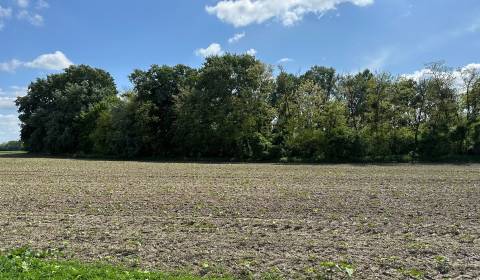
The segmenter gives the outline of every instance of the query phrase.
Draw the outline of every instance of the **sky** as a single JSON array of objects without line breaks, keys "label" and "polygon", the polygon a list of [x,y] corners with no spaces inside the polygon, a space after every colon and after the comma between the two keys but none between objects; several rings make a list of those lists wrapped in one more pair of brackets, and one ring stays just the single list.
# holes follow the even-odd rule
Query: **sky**
[{"label": "sky", "polygon": [[184,64],[194,67],[200,67],[205,56],[227,53],[248,53],[273,66],[281,65],[289,72],[302,73],[314,65],[333,66],[341,73],[350,73],[367,68],[377,71],[388,71],[395,75],[417,73],[429,62],[444,61],[453,68],[480,64],[480,0],[178,0],[172,1],[150,0],[91,0],[73,1],[51,0],[0,0],[0,142],[19,139],[19,123],[14,101],[16,97],[24,95],[30,82],[74,64],[86,64],[104,69],[112,74],[120,91],[132,88],[127,76],[135,69],[147,69],[151,64],[167,65]]}]

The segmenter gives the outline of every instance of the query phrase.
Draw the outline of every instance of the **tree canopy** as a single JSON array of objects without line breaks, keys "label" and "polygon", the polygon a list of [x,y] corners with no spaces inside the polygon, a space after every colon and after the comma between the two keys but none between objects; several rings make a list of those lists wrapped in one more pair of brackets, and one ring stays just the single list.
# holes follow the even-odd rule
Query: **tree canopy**
[{"label": "tree canopy", "polygon": [[355,74],[340,75],[332,68],[315,66],[301,75],[290,74],[281,69],[276,75],[274,69],[250,55],[227,55],[208,57],[200,68],[196,69],[184,65],[168,66],[153,65],[147,70],[136,70],[129,76],[133,86],[132,90],[118,94],[112,77],[107,72],[84,65],[71,66],[62,73],[38,79],[30,84],[27,95],[17,100],[21,124],[21,137],[26,149],[35,152],[58,153],[78,153],[132,157],[232,158],[242,160],[277,160],[340,161],[367,160],[438,159],[451,156],[480,155],[480,76],[477,70],[461,72],[462,87],[458,83],[457,73],[439,63],[430,64],[426,75],[416,80],[366,70]]}]

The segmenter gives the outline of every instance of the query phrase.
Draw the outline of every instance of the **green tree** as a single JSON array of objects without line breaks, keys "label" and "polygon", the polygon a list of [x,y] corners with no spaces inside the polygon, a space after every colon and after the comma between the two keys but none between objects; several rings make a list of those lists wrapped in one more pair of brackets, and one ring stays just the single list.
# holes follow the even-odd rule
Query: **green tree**
[{"label": "green tree", "polygon": [[196,74],[196,70],[184,65],[178,65],[173,67],[153,65],[148,71],[135,70],[129,77],[134,86],[136,93],[134,101],[137,107],[135,120],[138,131],[142,139],[142,146],[139,153],[143,155],[156,156],[171,156],[173,152],[175,144],[173,140],[175,129],[176,116],[174,108],[175,99],[180,93],[183,88],[191,86],[195,83]]},{"label": "green tree", "polygon": [[463,149],[463,144],[465,136],[465,131],[460,121],[456,91],[454,86],[455,78],[451,70],[446,67],[443,63],[433,63],[427,66],[428,72],[426,94],[426,104],[425,108],[427,119],[422,134],[422,141],[420,147],[420,153],[425,157],[437,158],[451,154],[456,146],[459,150]]},{"label": "green tree", "polygon": [[274,112],[268,101],[273,90],[273,82],[271,69],[252,56],[227,54],[228,55],[208,57],[199,73],[195,86],[185,89],[178,99],[177,108],[178,119],[177,126],[177,142],[181,144],[180,151],[189,156],[226,157],[234,157],[248,159],[261,159],[268,155],[268,151],[271,145],[270,137]]},{"label": "green tree", "polygon": [[338,78],[336,75],[335,69],[321,66],[314,66],[305,73],[305,74],[300,77],[301,80],[308,80],[312,81],[316,84],[323,90],[324,90],[328,98],[334,97],[336,90],[336,83]]},{"label": "green tree", "polygon": [[19,118],[22,123],[21,132],[21,138],[27,149],[36,152],[61,153],[74,153],[82,151],[88,152],[90,150],[89,143],[85,143],[82,135],[88,135],[93,126],[86,122],[82,121],[82,115],[104,99],[116,95],[117,91],[112,77],[107,72],[84,65],[68,67],[63,73],[50,75],[44,79],[38,79],[29,86],[27,96],[19,97],[16,102],[20,114]]}]

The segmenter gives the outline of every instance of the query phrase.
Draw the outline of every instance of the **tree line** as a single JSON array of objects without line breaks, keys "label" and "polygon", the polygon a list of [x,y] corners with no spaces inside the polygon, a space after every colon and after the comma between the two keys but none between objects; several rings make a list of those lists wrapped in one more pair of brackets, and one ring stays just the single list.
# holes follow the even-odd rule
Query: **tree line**
[{"label": "tree line", "polygon": [[453,156],[480,155],[480,75],[473,69],[461,71],[462,85],[458,84],[458,71],[453,71],[441,63],[431,63],[423,76],[416,80],[367,70],[354,74],[339,75],[333,68],[314,66],[302,75],[296,75],[280,70],[275,75],[273,69],[250,55],[225,55],[208,57],[200,68],[196,69],[184,65],[168,66],[153,65],[149,70],[135,70],[129,77],[134,89],[119,94],[109,72],[84,65],[72,66],[61,73],[38,79],[30,84],[27,95],[16,100],[21,124],[21,139],[26,149],[33,152],[60,154],[89,154],[124,157],[218,158],[244,160],[353,161],[372,160],[440,159]]},{"label": "tree line", "polygon": [[22,142],[20,141],[7,141],[9,142],[1,143],[0,144],[0,151],[21,151],[23,148]]}]

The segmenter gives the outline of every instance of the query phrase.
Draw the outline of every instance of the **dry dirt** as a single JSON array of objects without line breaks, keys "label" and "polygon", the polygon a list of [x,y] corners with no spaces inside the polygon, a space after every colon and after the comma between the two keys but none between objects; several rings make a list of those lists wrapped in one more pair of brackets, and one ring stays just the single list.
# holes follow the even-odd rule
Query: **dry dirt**
[{"label": "dry dirt", "polygon": [[[42,249],[53,248],[60,250],[65,256],[90,261],[104,261],[161,270],[185,269],[200,274],[234,273],[239,278],[255,278],[281,276],[289,279],[328,276],[324,262],[350,263],[354,270],[353,279],[445,279],[480,279],[480,165],[311,165],[163,163],[82,160],[0,155],[0,250],[25,245]],[[333,278],[347,277],[345,272],[333,273]]]}]

